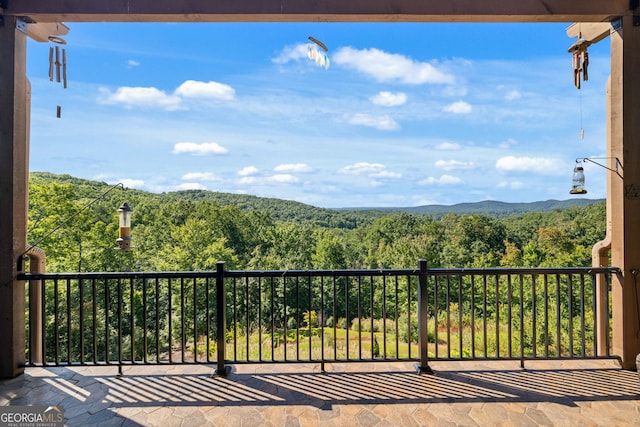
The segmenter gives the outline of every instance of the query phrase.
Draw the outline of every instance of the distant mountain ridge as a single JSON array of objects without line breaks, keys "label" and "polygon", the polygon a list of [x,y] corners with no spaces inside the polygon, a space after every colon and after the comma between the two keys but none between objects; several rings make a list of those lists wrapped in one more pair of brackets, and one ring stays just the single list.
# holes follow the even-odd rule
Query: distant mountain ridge
[{"label": "distant mountain ridge", "polygon": [[533,212],[544,212],[562,209],[577,206],[585,206],[597,203],[604,203],[606,199],[593,199],[575,198],[573,199],[561,200],[549,199],[551,200],[532,202],[505,202],[489,200],[477,202],[469,202],[450,205],[425,205],[414,207],[406,207],[388,208],[384,207],[376,208],[343,208],[346,210],[367,210],[393,212],[402,212],[420,215],[427,215],[438,217],[451,213],[463,215],[474,214],[479,214],[498,217],[502,217]]},{"label": "distant mountain ridge", "polygon": [[[206,190],[183,190],[158,194],[137,190],[127,190],[134,193],[143,194],[170,202],[178,200],[201,201],[214,202],[222,206],[234,206],[244,211],[262,211],[268,213],[275,219],[290,220],[314,220],[324,223],[344,222],[349,227],[360,221],[365,221],[391,213],[400,212],[418,215],[428,215],[438,218],[451,213],[461,215],[479,214],[496,217],[503,217],[534,212],[544,212],[564,209],[576,206],[584,206],[597,203],[603,203],[605,199],[589,199],[577,198],[560,201],[555,200],[521,203],[515,203],[495,201],[486,201],[445,205],[428,205],[413,207],[380,207],[322,208],[290,200],[262,197],[252,195],[217,192]],[[71,184],[79,188],[96,190],[111,185],[104,182],[83,179],[64,174],[56,174],[45,172],[31,172],[32,178]]]}]

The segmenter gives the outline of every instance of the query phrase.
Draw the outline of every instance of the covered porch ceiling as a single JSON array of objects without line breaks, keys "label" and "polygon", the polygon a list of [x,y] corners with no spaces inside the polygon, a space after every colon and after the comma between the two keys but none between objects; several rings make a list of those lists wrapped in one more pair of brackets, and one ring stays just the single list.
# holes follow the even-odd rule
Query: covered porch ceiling
[{"label": "covered porch ceiling", "polygon": [[33,22],[239,22],[478,22],[603,22],[628,13],[638,1],[634,0],[422,0],[238,0],[72,0],[61,1],[40,0],[0,0],[0,13],[27,18]]}]

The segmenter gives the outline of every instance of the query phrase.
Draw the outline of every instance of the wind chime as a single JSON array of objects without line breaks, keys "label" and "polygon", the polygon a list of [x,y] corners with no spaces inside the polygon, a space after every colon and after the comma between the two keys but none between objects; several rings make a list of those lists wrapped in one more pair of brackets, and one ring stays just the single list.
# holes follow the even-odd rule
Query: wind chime
[{"label": "wind chime", "polygon": [[[588,76],[589,56],[587,50],[591,43],[583,38],[581,33],[580,33],[577,41],[569,47],[568,51],[572,56],[572,66],[573,70],[574,84],[577,89],[581,89],[581,81],[588,81]],[[584,141],[584,129],[582,125],[582,95],[580,94],[580,139]]]},{"label": "wind chime", "polygon": [[568,51],[572,56],[573,73],[574,77],[574,83],[577,89],[581,89],[581,81],[588,81],[588,72],[589,58],[587,49],[591,42],[584,40],[580,34],[579,40],[570,47]]},{"label": "wind chime", "polygon": [[[316,64],[328,70],[330,63],[329,59],[327,55],[328,49],[326,45],[320,41],[311,36],[307,38],[315,44],[315,45],[310,45],[308,49],[308,58],[316,62]],[[320,47],[323,51],[320,51],[314,46],[316,45]]]},{"label": "wind chime", "polygon": [[[62,82],[64,90],[67,88],[67,59],[66,50],[64,46],[61,50],[60,46],[66,45],[66,41],[60,37],[54,36],[48,36],[49,41],[55,44],[55,47],[50,45],[49,52],[49,77],[50,81],[60,83]],[[56,111],[57,118],[61,118],[61,106],[58,104]]]}]

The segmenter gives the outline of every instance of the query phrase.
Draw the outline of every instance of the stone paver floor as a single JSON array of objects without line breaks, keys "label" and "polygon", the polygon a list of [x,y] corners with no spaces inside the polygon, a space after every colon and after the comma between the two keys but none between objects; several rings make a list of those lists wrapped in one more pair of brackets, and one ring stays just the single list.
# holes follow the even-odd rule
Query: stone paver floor
[{"label": "stone paver floor", "polygon": [[227,378],[211,377],[214,365],[125,366],[120,377],[116,366],[36,368],[27,368],[25,374],[15,379],[0,381],[0,406],[13,405],[63,406],[67,426],[416,426],[555,426],[640,426],[640,379],[637,372],[619,369],[616,361],[530,361],[522,371],[518,362],[431,362],[436,375],[416,375],[411,363],[371,363],[327,364],[325,374],[317,364],[279,364],[235,365]]}]

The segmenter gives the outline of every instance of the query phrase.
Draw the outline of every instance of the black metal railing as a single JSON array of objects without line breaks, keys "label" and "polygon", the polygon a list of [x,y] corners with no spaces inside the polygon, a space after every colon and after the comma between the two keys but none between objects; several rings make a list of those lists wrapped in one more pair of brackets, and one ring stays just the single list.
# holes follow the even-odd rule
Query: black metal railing
[{"label": "black metal railing", "polygon": [[227,271],[222,262],[211,272],[171,272],[24,274],[19,277],[28,282],[28,361],[30,365],[204,363],[217,365],[217,372],[224,375],[228,364],[286,362],[330,362],[367,361],[416,361],[421,372],[429,371],[429,360],[502,359],[525,360],[534,359],[615,357],[610,352],[611,327],[610,292],[611,275],[619,272],[614,268],[569,268],[429,269],[422,259],[416,269],[280,271]]}]

